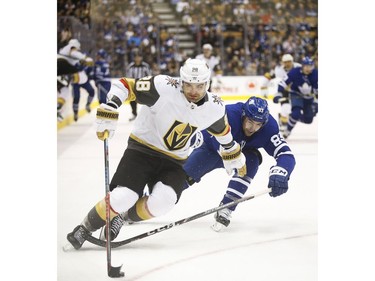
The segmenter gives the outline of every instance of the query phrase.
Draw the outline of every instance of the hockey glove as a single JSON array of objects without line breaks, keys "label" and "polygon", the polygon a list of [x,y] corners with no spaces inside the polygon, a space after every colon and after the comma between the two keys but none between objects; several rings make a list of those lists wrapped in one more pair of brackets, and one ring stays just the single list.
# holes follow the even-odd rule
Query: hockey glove
[{"label": "hockey glove", "polygon": [[112,138],[114,134],[117,125],[118,117],[119,114],[116,109],[108,105],[104,104],[100,104],[99,108],[97,109],[96,120],[97,128],[96,130],[97,136],[100,140],[104,140],[108,138]]},{"label": "hockey glove", "polygon": [[272,189],[271,193],[270,191],[270,196],[272,197],[276,197],[283,194],[283,193],[287,192],[288,188],[288,181],[289,177],[288,176],[288,172],[283,168],[279,166],[272,166],[270,170],[268,187]]},{"label": "hockey glove", "polygon": [[288,93],[283,93],[279,92],[274,96],[273,101],[275,103],[288,103],[289,101]]},{"label": "hockey glove", "polygon": [[223,163],[228,175],[231,175],[234,169],[236,169],[239,176],[241,177],[245,176],[247,172],[246,163],[246,158],[242,152],[241,153],[241,148],[239,144],[235,141],[233,146],[227,149],[221,146],[220,147],[220,153],[223,160]]},{"label": "hockey glove", "polygon": [[80,61],[81,65],[89,67],[93,67],[94,65],[95,64],[93,59],[89,57],[86,57],[86,58]]},{"label": "hockey glove", "polygon": [[274,103],[278,103],[281,102],[282,97],[283,98],[281,93],[278,93],[274,96],[273,101]]}]

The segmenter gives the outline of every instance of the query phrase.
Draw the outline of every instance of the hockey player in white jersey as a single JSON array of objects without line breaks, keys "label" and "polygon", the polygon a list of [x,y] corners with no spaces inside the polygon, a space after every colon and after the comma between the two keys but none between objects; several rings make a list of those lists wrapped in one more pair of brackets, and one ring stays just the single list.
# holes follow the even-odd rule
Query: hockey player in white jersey
[{"label": "hockey player in white jersey", "polygon": [[[283,80],[287,77],[287,73],[293,68],[301,66],[301,64],[294,62],[293,56],[289,54],[284,54],[281,60],[281,64],[276,66],[274,69],[269,72],[265,73],[263,79],[261,87],[261,95],[267,98],[269,94],[269,87],[272,79],[278,79],[277,83]],[[291,107],[289,102],[288,93],[286,92],[284,93],[280,93],[284,96],[279,100],[281,107],[279,115],[279,121],[280,131],[285,131],[287,126],[288,118],[291,111]]]},{"label": "hockey player in white jersey", "polygon": [[219,84],[220,82],[220,78],[222,77],[222,73],[223,73],[221,68],[220,61],[219,57],[214,56],[212,52],[213,52],[213,48],[212,45],[207,43],[202,46],[203,53],[196,56],[196,59],[199,59],[204,61],[208,65],[211,70],[210,85],[207,91],[211,91],[212,81],[212,77],[216,77]]},{"label": "hockey player in white jersey", "polygon": [[[246,160],[238,143],[233,140],[230,127],[228,123],[224,105],[220,97],[208,92],[210,69],[203,61],[196,59],[188,59],[180,69],[180,79],[162,75],[151,76],[138,79],[122,78],[112,83],[111,89],[108,94],[109,100],[106,104],[101,104],[97,111],[97,137],[102,140],[113,137],[119,115],[117,110],[125,100],[135,100],[139,103],[145,105],[141,109],[128,140],[128,145],[113,177],[110,184],[111,240],[116,237],[123,222],[122,214],[126,213],[132,221],[141,221],[163,215],[170,211],[178,201],[182,192],[186,176],[182,167],[190,152],[190,141],[198,131],[205,129],[213,135],[220,144],[220,151],[225,167],[229,170],[234,170],[241,175],[246,175]],[[104,227],[106,218],[106,206],[105,199],[101,199],[89,212],[80,225],[76,226],[72,232],[67,235],[67,239],[78,250],[85,241],[85,235]],[[150,191],[150,195],[144,195],[143,190],[147,184]]]},{"label": "hockey player in white jersey", "polygon": [[93,59],[81,52],[80,48],[81,46],[80,42],[76,39],[71,39],[66,46],[62,47],[58,52],[57,59],[57,117],[58,121],[62,121],[63,117],[61,113],[64,105],[67,99],[70,94],[68,87],[71,79],[71,75],[77,73],[81,70],[80,66],[85,65],[93,66]]}]

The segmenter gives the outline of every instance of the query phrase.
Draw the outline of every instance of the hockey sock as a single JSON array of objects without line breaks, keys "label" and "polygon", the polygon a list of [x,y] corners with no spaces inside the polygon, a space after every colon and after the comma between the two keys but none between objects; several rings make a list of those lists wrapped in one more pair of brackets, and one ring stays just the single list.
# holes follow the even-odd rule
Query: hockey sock
[{"label": "hockey sock", "polygon": [[[222,204],[226,204],[242,198],[246,192],[250,184],[251,180],[251,178],[247,177],[233,177],[229,183],[227,190],[221,202]],[[229,208],[232,212],[236,209],[237,205],[235,205]]]},{"label": "hockey sock", "polygon": [[295,120],[290,114],[289,118],[287,128],[288,131],[292,131],[295,126],[297,122],[296,118]]},{"label": "hockey sock", "polygon": [[[92,232],[99,229],[105,225],[106,223],[106,203],[104,198],[103,200],[99,201],[90,211],[86,217],[83,223],[83,224],[88,230]],[[116,216],[119,214],[116,212],[111,208],[110,211],[110,218],[111,220]]]},{"label": "hockey sock", "polygon": [[136,222],[150,219],[154,217],[150,212],[148,209],[147,204],[148,196],[147,196],[140,198],[133,207],[130,208],[127,213],[127,216],[131,221]]},{"label": "hockey sock", "polygon": [[65,103],[65,99],[61,97],[60,97],[58,98],[57,99],[57,108],[58,110],[62,109],[62,108]]}]

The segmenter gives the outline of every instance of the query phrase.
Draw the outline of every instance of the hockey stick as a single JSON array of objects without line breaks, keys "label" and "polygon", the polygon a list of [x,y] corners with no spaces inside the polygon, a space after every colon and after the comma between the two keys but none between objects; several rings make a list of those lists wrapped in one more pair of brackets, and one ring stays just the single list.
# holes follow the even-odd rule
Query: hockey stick
[{"label": "hockey stick", "polygon": [[[106,231],[107,237],[110,237],[111,222],[110,219],[110,199],[109,176],[109,169],[108,142],[108,138],[104,138],[104,149],[105,171],[105,187],[106,195],[105,199],[106,205]],[[112,266],[111,261],[111,239],[107,239],[105,243],[106,244],[107,260],[107,272],[109,277],[115,278],[122,277],[124,276],[124,272],[120,271],[122,266],[116,267]]]},{"label": "hockey stick", "polygon": [[[178,226],[205,216],[226,208],[233,206],[245,201],[250,200],[261,195],[271,192],[271,188],[267,188],[267,189],[251,195],[238,199],[234,201],[205,211],[178,221],[174,222],[153,230],[144,233],[124,240],[116,242],[112,242],[111,245],[112,248],[116,248],[153,235],[172,228],[173,227]],[[98,246],[105,247],[106,245],[106,241],[101,240],[90,235],[87,235],[87,241]]]}]

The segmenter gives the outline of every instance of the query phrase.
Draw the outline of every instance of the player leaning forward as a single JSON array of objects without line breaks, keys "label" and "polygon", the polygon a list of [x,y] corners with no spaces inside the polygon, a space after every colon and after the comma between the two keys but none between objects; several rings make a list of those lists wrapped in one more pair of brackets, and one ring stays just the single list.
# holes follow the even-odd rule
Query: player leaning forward
[{"label": "player leaning forward", "polygon": [[[191,138],[199,131],[205,129],[215,136],[220,145],[221,154],[225,167],[230,170],[235,170],[243,177],[246,173],[246,160],[238,143],[234,141],[227,119],[223,102],[218,96],[207,92],[210,75],[210,70],[204,62],[196,59],[188,59],[180,70],[180,79],[177,80],[165,75],[159,75],[137,79],[122,78],[112,84],[108,97],[108,102],[99,106],[97,113],[97,136],[102,140],[108,135],[104,132],[109,131],[109,137],[113,136],[118,117],[117,110],[125,100],[135,100],[143,106],[134,125],[133,130],[128,140],[128,145],[113,177],[110,184],[111,212],[110,216],[112,220],[122,213],[126,212],[132,217],[132,221],[140,221],[163,215],[172,209],[179,199],[182,192],[186,176],[182,166],[188,157]],[[106,217],[104,197],[89,212],[81,224],[76,227],[67,237],[74,248],[79,249],[85,241],[85,234],[94,232],[104,226]],[[150,195],[142,196],[145,185],[149,187]],[[110,235],[113,240],[115,235]],[[111,230],[115,225],[113,222]]]}]

